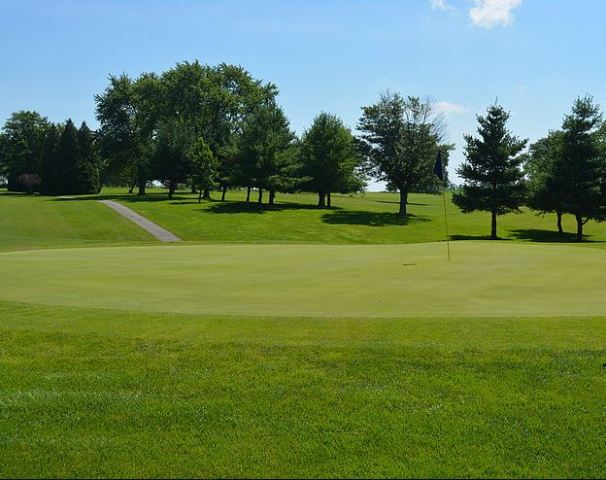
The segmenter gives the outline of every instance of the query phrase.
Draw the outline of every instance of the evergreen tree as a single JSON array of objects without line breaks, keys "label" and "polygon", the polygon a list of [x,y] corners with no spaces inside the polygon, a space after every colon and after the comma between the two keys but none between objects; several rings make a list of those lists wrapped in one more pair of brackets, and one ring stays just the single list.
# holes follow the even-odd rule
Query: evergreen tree
[{"label": "evergreen tree", "polygon": [[95,149],[93,134],[84,121],[78,131],[78,142],[81,154],[79,163],[76,166],[76,170],[74,190],[78,193],[82,194],[89,193],[98,193],[100,190],[100,178],[99,163],[97,160],[97,155]]},{"label": "evergreen tree", "polygon": [[55,195],[57,192],[57,187],[55,183],[57,176],[58,159],[57,155],[60,138],[60,131],[58,126],[54,124],[51,124],[47,132],[44,142],[42,154],[41,181],[42,179],[41,189],[41,193],[45,195]]},{"label": "evergreen tree", "polygon": [[528,180],[528,196],[527,203],[529,207],[541,213],[555,212],[557,219],[557,230],[563,234],[562,219],[563,211],[561,203],[561,193],[556,189],[559,185],[553,181],[554,170],[554,164],[562,154],[562,138],[563,132],[559,131],[552,131],[545,137],[540,139],[530,146],[530,151],[525,166],[525,170]]},{"label": "evergreen tree", "polygon": [[559,205],[563,212],[573,214],[577,223],[577,241],[583,241],[583,226],[591,219],[598,221],[606,219],[605,175],[606,165],[605,154],[601,140],[602,118],[599,107],[593,103],[592,96],[583,98],[578,98],[574,103],[571,114],[567,115],[564,119],[561,138],[561,154],[557,155],[553,163],[552,174],[548,177],[547,188],[551,191],[557,192]]},{"label": "evergreen tree", "polygon": [[318,193],[318,203],[319,207],[331,206],[331,192],[347,193],[360,190],[365,183],[355,174],[360,162],[360,158],[356,149],[350,130],[346,128],[338,117],[326,113],[322,113],[315,118],[312,127],[304,133],[301,141],[300,152],[302,167],[302,175],[304,179],[303,187]]},{"label": "evergreen tree", "polygon": [[465,135],[466,147],[465,151],[466,161],[458,170],[458,174],[465,182],[460,193],[453,195],[453,201],[465,213],[476,211],[487,211],[491,213],[491,239],[497,239],[497,216],[512,212],[517,212],[524,201],[525,191],[524,174],[521,167],[524,158],[520,155],[528,140],[521,140],[511,134],[506,125],[510,115],[500,106],[494,105],[488,108],[486,117],[477,116],[479,124],[478,131],[480,138],[476,138],[470,135]]},{"label": "evergreen tree", "polygon": [[78,142],[78,132],[71,119],[68,119],[61,134],[57,151],[57,159],[53,183],[56,189],[55,193],[59,195],[73,194],[78,192],[76,190],[77,182],[77,167],[81,161],[81,154]]}]

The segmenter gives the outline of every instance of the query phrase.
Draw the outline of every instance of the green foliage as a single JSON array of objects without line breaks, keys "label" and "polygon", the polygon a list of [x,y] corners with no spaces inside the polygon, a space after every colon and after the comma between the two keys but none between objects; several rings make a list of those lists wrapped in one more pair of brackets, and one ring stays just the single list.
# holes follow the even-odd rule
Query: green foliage
[{"label": "green foliage", "polygon": [[492,218],[491,238],[497,238],[496,217],[511,212],[517,212],[525,200],[525,191],[524,174],[521,168],[524,157],[520,155],[528,140],[520,140],[507,130],[508,113],[500,106],[494,105],[488,108],[486,117],[478,116],[479,125],[478,129],[479,139],[470,135],[465,135],[466,147],[465,153],[466,161],[458,170],[458,174],[465,182],[461,191],[454,194],[453,201],[465,213],[479,210],[491,212]]},{"label": "green foliage", "polygon": [[600,143],[602,139],[601,135],[602,118],[599,107],[594,104],[591,97],[577,98],[570,114],[565,117],[562,128],[560,153],[556,155],[551,165],[551,169],[546,182],[548,190],[556,193],[558,205],[562,212],[573,214],[577,221],[577,240],[581,241],[583,237],[583,225],[590,219],[601,221],[606,219],[606,198],[604,186],[606,182],[606,153]]},{"label": "green foliage", "polygon": [[213,154],[210,148],[203,138],[198,138],[193,147],[191,152],[193,184],[199,189],[199,195],[198,202],[200,202],[204,191],[212,189],[216,184],[218,173],[218,169],[219,165],[217,159]]},{"label": "green foliage", "polygon": [[77,193],[77,189],[78,166],[82,160],[82,156],[78,140],[78,131],[75,127],[71,119],[68,119],[64,127],[60,137],[57,149],[57,161],[55,169],[55,178],[54,185],[56,189],[55,193],[64,194],[73,194]]},{"label": "green foliage", "polygon": [[330,194],[334,192],[347,193],[360,191],[364,185],[364,181],[360,177],[357,170],[360,164],[360,159],[350,130],[345,127],[342,121],[334,115],[322,113],[314,119],[313,125],[303,134],[300,144],[302,189],[317,192],[319,197],[319,206],[325,206],[327,195],[330,203]]},{"label": "green foliage", "polygon": [[58,153],[58,148],[61,136],[62,126],[51,124],[46,134],[43,145],[41,175],[42,179],[41,192],[46,195],[53,195],[57,193],[60,180],[60,173],[58,169],[59,164]]},{"label": "green foliage", "polygon": [[275,192],[293,190],[297,183],[297,173],[295,135],[290,129],[289,123],[282,110],[274,105],[268,105],[258,109],[246,117],[242,127],[242,131],[238,139],[239,170],[238,174],[242,185],[248,187],[256,187],[260,191],[259,204],[262,200],[261,190],[269,190],[269,204],[273,203]]},{"label": "green foliage", "polygon": [[369,174],[394,186],[400,191],[400,205],[399,214],[404,217],[407,213],[407,198],[409,193],[433,180],[433,165],[441,139],[441,127],[440,120],[434,113],[432,104],[417,97],[404,98],[398,94],[385,93],[381,95],[379,102],[371,106],[363,107],[363,113],[357,128],[362,132],[359,138],[361,149],[367,160],[367,170]]},{"label": "green foliage", "polygon": [[152,145],[152,140],[158,115],[158,99],[160,98],[161,86],[156,76],[147,72],[134,81],[124,74],[120,76],[109,76],[109,84],[104,93],[95,97],[97,118],[100,123],[99,137],[101,154],[108,159],[109,168],[125,177],[128,182],[135,171],[139,187],[139,194],[144,196],[146,184],[149,176],[149,164],[151,159]]},{"label": "green foliage", "polygon": [[0,172],[6,174],[9,191],[26,191],[26,186],[18,179],[25,174],[40,176],[42,167],[42,153],[45,135],[50,124],[46,118],[33,111],[20,111],[12,114],[6,122],[3,128],[0,159]]},{"label": "green foliage", "polygon": [[170,118],[165,120],[161,120],[158,126],[156,135],[154,139],[154,152],[151,170],[155,178],[161,179],[169,188],[169,198],[171,198],[176,190],[179,182],[184,182],[191,171],[191,152],[193,141],[193,134],[184,120]]}]

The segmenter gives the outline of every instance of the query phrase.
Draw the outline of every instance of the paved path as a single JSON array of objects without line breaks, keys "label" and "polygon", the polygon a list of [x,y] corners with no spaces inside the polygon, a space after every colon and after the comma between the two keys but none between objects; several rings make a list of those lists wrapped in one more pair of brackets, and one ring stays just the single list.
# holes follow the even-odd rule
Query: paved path
[{"label": "paved path", "polygon": [[181,239],[169,231],[154,223],[125,206],[114,201],[108,200],[98,200],[102,203],[111,208],[124,217],[130,220],[154,236],[160,241],[165,242],[177,242],[182,241]]}]

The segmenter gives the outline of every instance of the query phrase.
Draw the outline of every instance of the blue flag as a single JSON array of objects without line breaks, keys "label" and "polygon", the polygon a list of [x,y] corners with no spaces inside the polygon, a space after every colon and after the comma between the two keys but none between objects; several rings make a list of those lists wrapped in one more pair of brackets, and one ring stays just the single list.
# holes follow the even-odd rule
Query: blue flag
[{"label": "blue flag", "polygon": [[437,156],[434,167],[433,173],[442,181],[444,180],[444,174],[442,161],[441,150],[438,150]]}]

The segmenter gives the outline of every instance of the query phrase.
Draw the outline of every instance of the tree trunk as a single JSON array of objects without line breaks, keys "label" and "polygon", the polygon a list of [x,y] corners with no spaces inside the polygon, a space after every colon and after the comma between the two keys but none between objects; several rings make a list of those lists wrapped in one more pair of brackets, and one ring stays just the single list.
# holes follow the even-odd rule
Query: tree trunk
[{"label": "tree trunk", "polygon": [[206,200],[211,200],[210,191],[211,190],[207,187],[205,187],[203,192],[203,196],[202,198]]},{"label": "tree trunk", "polygon": [[258,194],[258,204],[261,205],[262,205],[263,190],[260,188],[259,187]]},{"label": "tree trunk", "polygon": [[169,191],[168,198],[171,199],[173,198],[174,193],[176,190],[176,183],[171,181],[169,183]]},{"label": "tree trunk", "polygon": [[327,194],[327,207],[330,208],[331,206],[331,194],[329,191]]},{"label": "tree trunk", "polygon": [[247,187],[247,191],[246,202],[249,203],[250,201],[251,187]]},{"label": "tree trunk", "polygon": [[399,212],[399,216],[403,216],[401,217],[407,216],[407,205],[408,191],[406,191],[402,189],[400,189],[400,199]]},{"label": "tree trunk", "polygon": [[191,194],[196,194],[197,192],[198,194],[197,189],[194,183],[192,183],[191,188]]},{"label": "tree trunk", "polygon": [[583,221],[582,216],[578,215],[575,215],[575,216],[577,223],[577,232],[576,241],[578,242],[582,242],[583,240]]},{"label": "tree trunk", "polygon": [[204,190],[200,189],[198,191],[198,203],[200,204],[202,199],[203,191]]},{"label": "tree trunk", "polygon": [[557,225],[558,231],[559,233],[563,233],[562,220],[562,212],[558,211],[556,212],[557,218]]},{"label": "tree trunk", "polygon": [[269,205],[274,205],[275,195],[275,189],[270,189],[269,192]]},{"label": "tree trunk", "polygon": [[222,188],[222,192],[221,201],[224,202],[225,200],[227,189],[228,188],[227,185],[223,185]]},{"label": "tree trunk", "polygon": [[325,200],[326,196],[324,192],[318,192],[318,206],[321,207],[325,207],[326,203]]},{"label": "tree trunk", "polygon": [[138,196],[145,196],[146,194],[146,181],[145,177],[141,171],[140,171],[138,175]]},{"label": "tree trunk", "polygon": [[131,194],[132,194],[137,183],[136,181],[131,183],[130,182],[128,193]]},{"label": "tree trunk", "polygon": [[498,239],[497,234],[497,215],[495,211],[494,210],[491,214],[491,239],[495,240]]}]

